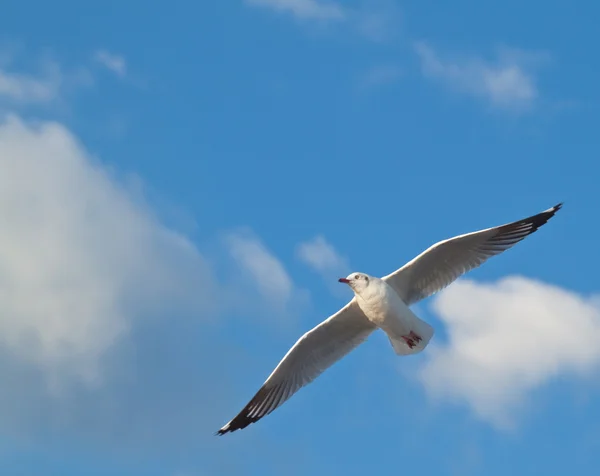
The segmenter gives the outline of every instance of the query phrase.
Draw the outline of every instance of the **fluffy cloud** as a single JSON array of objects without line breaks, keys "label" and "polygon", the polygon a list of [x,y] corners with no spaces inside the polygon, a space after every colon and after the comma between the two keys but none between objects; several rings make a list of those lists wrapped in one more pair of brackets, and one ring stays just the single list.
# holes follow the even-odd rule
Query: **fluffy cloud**
[{"label": "fluffy cloud", "polygon": [[186,238],[160,225],[146,206],[135,199],[131,193],[87,154],[68,130],[56,123],[29,125],[13,116],[0,125],[0,262],[0,345],[18,358],[42,368],[53,382],[62,377],[75,377],[89,384],[98,384],[101,377],[99,364],[103,356],[125,336],[137,319],[170,311],[188,312],[195,309],[200,302],[204,308],[211,307],[210,289],[212,279],[202,257]]},{"label": "fluffy cloud", "polygon": [[585,376],[600,365],[600,302],[597,298],[585,296],[541,282],[521,277],[507,277],[495,283],[484,284],[466,280],[459,281],[440,294],[434,301],[433,308],[447,327],[448,341],[446,345],[430,348],[430,357],[421,372],[422,382],[433,395],[469,403],[479,417],[499,427],[509,427],[515,424],[518,413],[526,405],[528,393],[555,378],[565,375]]},{"label": "fluffy cloud", "polygon": [[432,48],[423,42],[417,42],[414,48],[420,59],[423,73],[426,77],[445,83],[450,87],[461,92],[484,99],[497,109],[517,111],[529,110],[534,104],[539,95],[535,79],[530,67],[535,61],[536,57],[522,52],[505,50],[501,51],[498,60],[494,62],[475,57],[442,57]]},{"label": "fluffy cloud", "polygon": [[[281,306],[293,307],[301,295],[281,263],[252,232],[233,233],[218,242],[218,249],[226,251],[231,269],[223,270],[223,263],[209,263],[187,237],[163,225],[145,200],[138,180],[115,175],[87,152],[68,129],[56,122],[31,123],[12,115],[0,122],[0,337],[0,380],[5,384],[0,396],[0,437],[47,440],[47,434],[66,435],[113,448],[148,448],[149,443],[163,449],[171,444],[196,450],[198,439],[213,440],[212,434],[231,407],[230,398],[240,360],[247,358],[246,349],[235,342],[247,325],[256,332],[256,319],[246,323],[223,318],[243,307],[243,315],[256,318],[255,310],[279,311]],[[290,320],[278,313],[278,323]],[[244,275],[242,282],[231,278]]]},{"label": "fluffy cloud", "polygon": [[116,54],[111,53],[105,50],[97,50],[94,55],[94,60],[118,76],[123,77],[126,75],[127,69],[127,65],[126,61],[124,57]]},{"label": "fluffy cloud", "polygon": [[[72,134],[58,123],[29,124],[11,115],[0,126],[0,240],[0,347],[17,359],[40,368],[53,386],[70,377],[93,386],[102,382],[102,358],[125,338],[136,323],[164,315],[185,315],[195,313],[208,317],[225,310],[225,304],[217,304],[219,297],[244,293],[244,284],[235,287],[219,284],[201,254],[186,237],[162,225],[135,190],[109,172],[87,154]],[[254,300],[278,309],[287,306],[296,294],[293,283],[283,266],[252,233],[229,234],[225,243],[235,261],[233,275],[244,274],[264,298]]]},{"label": "fluffy cloud", "polygon": [[344,9],[336,3],[328,1],[310,0],[245,0],[250,5],[270,8],[278,11],[291,13],[296,17],[300,19],[327,20],[339,20],[344,19],[345,15]]}]

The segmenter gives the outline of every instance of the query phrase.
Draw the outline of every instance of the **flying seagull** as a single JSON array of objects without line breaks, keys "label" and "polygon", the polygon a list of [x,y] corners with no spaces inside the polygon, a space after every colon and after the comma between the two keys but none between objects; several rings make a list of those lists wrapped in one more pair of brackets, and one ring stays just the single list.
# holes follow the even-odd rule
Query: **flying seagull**
[{"label": "flying seagull", "polygon": [[366,340],[371,333],[379,328],[386,333],[396,354],[407,355],[419,353],[427,346],[434,333],[433,328],[414,314],[408,306],[428,297],[449,285],[463,274],[479,266],[489,258],[503,252],[536,231],[550,219],[562,207],[562,203],[531,217],[503,225],[458,236],[438,242],[396,271],[382,278],[373,277],[363,273],[354,272],[339,281],[348,285],[354,292],[354,298],[344,307],[301,337],[283,358],[255,395],[239,414],[215,433],[220,435],[242,429],[259,420],[280,406],[302,387],[310,383],[324,371]]}]

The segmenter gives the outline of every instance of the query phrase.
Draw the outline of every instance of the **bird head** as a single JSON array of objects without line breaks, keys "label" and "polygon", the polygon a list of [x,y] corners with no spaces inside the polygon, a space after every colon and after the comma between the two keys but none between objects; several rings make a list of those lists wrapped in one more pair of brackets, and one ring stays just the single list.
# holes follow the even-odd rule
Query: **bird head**
[{"label": "bird head", "polygon": [[370,280],[370,276],[363,273],[354,272],[349,275],[345,278],[339,278],[339,282],[343,283],[348,284],[351,289],[357,294],[359,294],[363,291],[369,286]]}]

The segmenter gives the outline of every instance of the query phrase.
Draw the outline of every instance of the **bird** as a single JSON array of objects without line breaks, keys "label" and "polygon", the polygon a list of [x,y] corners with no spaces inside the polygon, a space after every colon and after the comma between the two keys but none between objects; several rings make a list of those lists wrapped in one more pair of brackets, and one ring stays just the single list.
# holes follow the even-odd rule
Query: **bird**
[{"label": "bird", "polygon": [[221,435],[243,429],[274,411],[303,387],[309,384],[322,373],[365,341],[376,329],[381,329],[387,336],[395,353],[402,356],[417,354],[426,348],[434,334],[434,328],[414,314],[408,307],[442,290],[468,271],[478,267],[490,258],[505,251],[535,232],[559,211],[563,204],[559,203],[553,207],[530,217],[499,226],[460,235],[434,244],[399,269],[381,278],[356,271],[338,281],[348,285],[354,293],[353,298],[337,312],[300,337],[282,359],[247,405],[231,420],[214,434]]}]

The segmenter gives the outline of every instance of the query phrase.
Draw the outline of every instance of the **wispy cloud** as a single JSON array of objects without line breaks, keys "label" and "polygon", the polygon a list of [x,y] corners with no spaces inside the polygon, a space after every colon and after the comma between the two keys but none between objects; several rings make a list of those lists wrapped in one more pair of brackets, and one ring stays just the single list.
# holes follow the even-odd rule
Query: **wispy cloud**
[{"label": "wispy cloud", "polygon": [[296,249],[297,257],[321,275],[333,293],[340,296],[347,295],[347,289],[340,287],[337,281],[338,278],[347,276],[351,271],[349,264],[347,259],[339,254],[336,250],[324,237],[320,235],[309,241],[299,244]]},{"label": "wispy cloud", "polygon": [[228,310],[234,314],[244,316],[253,315],[260,316],[277,330],[289,331],[299,323],[299,317],[307,308],[310,304],[310,293],[296,285],[283,264],[268,248],[262,240],[249,229],[242,228],[225,234],[223,242],[234,267],[230,270],[226,289]]},{"label": "wispy cloud", "polygon": [[227,236],[227,241],[231,254],[265,298],[276,305],[284,307],[291,300],[293,288],[292,281],[281,262],[269,252],[262,242],[253,234],[246,232],[244,233],[233,233]]},{"label": "wispy cloud", "polygon": [[465,280],[459,281],[440,294],[433,304],[434,310],[448,328],[448,344],[429,349],[431,356],[422,370],[421,378],[427,389],[434,395],[468,403],[477,416],[503,429],[517,424],[519,413],[527,404],[530,392],[561,376],[584,376],[600,366],[600,300],[537,281],[521,277],[507,277],[495,283],[486,284]]},{"label": "wispy cloud", "polygon": [[86,88],[94,85],[94,79],[88,70],[84,67],[66,68],[54,59],[51,55],[47,54],[26,61],[28,68],[24,68],[21,60],[27,56],[23,53],[0,47],[0,107],[6,108],[10,110],[18,107],[55,105],[61,102],[71,93],[81,88]]},{"label": "wispy cloud", "polygon": [[19,103],[45,103],[50,102],[58,98],[63,81],[63,75],[57,63],[48,61],[40,75],[27,74],[10,71],[7,69],[0,69],[0,97]]},{"label": "wispy cloud", "polygon": [[415,50],[420,59],[423,74],[430,79],[438,81],[457,91],[486,100],[492,107],[503,110],[518,111],[531,110],[539,96],[539,92],[533,72],[533,65],[542,57],[515,50],[501,50],[496,61],[489,61],[475,56],[467,57],[463,56],[443,57],[427,44],[418,41],[415,45]]},{"label": "wispy cloud", "polygon": [[322,236],[320,235],[309,241],[299,244],[297,248],[298,256],[307,264],[320,273],[327,274],[332,273],[343,273],[350,270],[346,259],[339,255],[335,248]]},{"label": "wispy cloud", "polygon": [[255,6],[270,8],[283,13],[289,13],[299,19],[306,20],[310,19],[315,20],[343,20],[346,16],[345,9],[339,4],[331,1],[307,0],[246,0],[247,4]]},{"label": "wispy cloud", "polygon": [[392,0],[368,0],[359,5],[350,6],[343,2],[338,2],[331,0],[245,0],[246,4],[257,7],[269,8],[275,11],[288,14],[301,21],[338,27],[351,32],[357,33],[370,40],[378,42],[386,40],[393,36],[398,29],[398,25],[400,21],[400,14],[397,6]]},{"label": "wispy cloud", "polygon": [[94,60],[100,64],[104,67],[120,77],[124,77],[127,72],[127,64],[125,58],[122,56],[117,54],[111,53],[105,50],[99,50],[94,53]]}]

